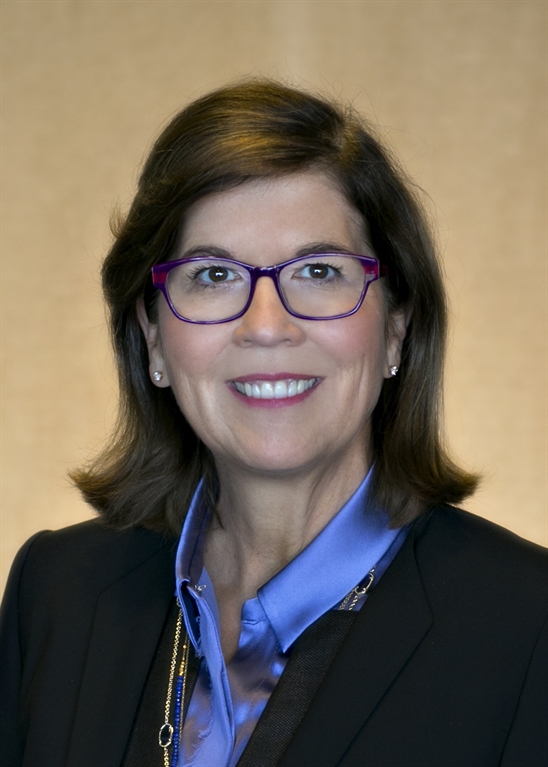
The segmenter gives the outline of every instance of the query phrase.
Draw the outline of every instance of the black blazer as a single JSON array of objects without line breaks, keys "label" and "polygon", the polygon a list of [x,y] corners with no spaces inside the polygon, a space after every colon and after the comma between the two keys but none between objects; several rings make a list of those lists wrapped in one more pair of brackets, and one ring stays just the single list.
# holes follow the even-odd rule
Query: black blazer
[{"label": "black blazer", "polygon": [[[545,767],[548,762],[548,638],[547,615],[548,556],[545,550],[468,513],[443,506],[415,523],[405,543],[354,622],[278,767]],[[24,545],[14,564],[2,608],[0,765],[11,767],[121,767],[141,694],[173,598],[175,541],[143,529],[116,533],[95,520],[58,531],[39,533]]]}]

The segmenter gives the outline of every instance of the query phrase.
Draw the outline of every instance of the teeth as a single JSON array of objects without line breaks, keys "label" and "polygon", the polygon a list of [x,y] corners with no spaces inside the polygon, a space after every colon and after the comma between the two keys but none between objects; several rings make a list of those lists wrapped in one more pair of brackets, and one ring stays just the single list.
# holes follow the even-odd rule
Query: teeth
[{"label": "teeth", "polygon": [[277,381],[274,386],[274,398],[279,399],[288,398],[288,387],[285,381]]},{"label": "teeth", "polygon": [[318,380],[317,378],[295,380],[293,379],[272,382],[266,381],[264,382],[244,383],[236,381],[232,382],[235,389],[243,395],[257,399],[283,399],[301,394],[316,384]]},{"label": "teeth", "polygon": [[261,399],[274,399],[274,389],[273,385],[269,382],[265,382],[260,385]]}]

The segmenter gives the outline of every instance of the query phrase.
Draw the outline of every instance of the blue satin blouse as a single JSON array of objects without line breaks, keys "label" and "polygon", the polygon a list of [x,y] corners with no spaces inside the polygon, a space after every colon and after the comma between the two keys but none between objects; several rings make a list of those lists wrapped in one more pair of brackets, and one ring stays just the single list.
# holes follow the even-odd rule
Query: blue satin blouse
[{"label": "blue satin blouse", "polygon": [[[184,725],[179,767],[235,767],[268,700],[287,662],[289,649],[302,632],[327,611],[338,607],[347,594],[375,567],[375,580],[382,576],[403,542],[407,529],[390,529],[385,514],[364,512],[370,473],[346,504],[310,544],[292,561],[258,590],[256,597],[246,601],[242,608],[242,628],[237,652],[227,665],[221,651],[218,608],[212,583],[203,564],[203,550],[209,519],[200,502],[200,487],[196,492],[183,528],[176,558],[176,584],[187,632],[196,652],[202,661]],[[353,608],[358,610],[368,598],[366,594]]]}]

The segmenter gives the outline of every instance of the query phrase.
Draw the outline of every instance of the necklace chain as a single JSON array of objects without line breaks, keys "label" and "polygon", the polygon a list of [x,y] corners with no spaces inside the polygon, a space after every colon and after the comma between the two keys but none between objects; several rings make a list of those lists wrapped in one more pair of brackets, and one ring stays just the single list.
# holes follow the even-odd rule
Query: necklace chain
[{"label": "necklace chain", "polygon": [[352,611],[361,597],[367,593],[373,584],[375,566],[369,572],[367,576],[368,580],[365,584],[361,583],[351,590],[347,596],[343,600],[339,606],[338,610]]},{"label": "necklace chain", "polygon": [[[179,603],[179,611],[175,633],[174,642],[166,699],[164,715],[164,722],[159,731],[158,738],[159,745],[163,750],[163,757],[164,767],[177,767],[182,730],[185,695],[190,643],[186,630],[177,678],[175,686],[175,700],[173,724],[169,721],[172,705],[173,688],[183,624],[181,607]],[[170,763],[168,748],[173,745],[171,764]]]}]

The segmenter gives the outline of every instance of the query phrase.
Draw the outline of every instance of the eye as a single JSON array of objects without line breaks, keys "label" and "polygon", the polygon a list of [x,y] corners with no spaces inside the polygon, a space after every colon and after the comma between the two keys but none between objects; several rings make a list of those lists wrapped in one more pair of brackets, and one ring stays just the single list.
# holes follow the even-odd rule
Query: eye
[{"label": "eye", "polygon": [[224,284],[236,281],[240,279],[240,275],[235,271],[223,265],[209,265],[205,266],[196,267],[190,276],[192,280],[202,284],[209,285]]},{"label": "eye", "polygon": [[228,280],[230,274],[229,270],[223,267],[212,267],[204,271],[202,275],[202,279],[213,282],[222,282]]},{"label": "eye", "polygon": [[322,280],[326,280],[335,278],[340,275],[340,270],[330,264],[322,262],[318,262],[305,265],[298,270],[295,275],[296,276],[303,279]]}]

